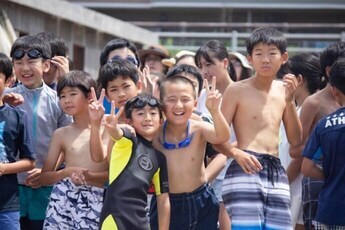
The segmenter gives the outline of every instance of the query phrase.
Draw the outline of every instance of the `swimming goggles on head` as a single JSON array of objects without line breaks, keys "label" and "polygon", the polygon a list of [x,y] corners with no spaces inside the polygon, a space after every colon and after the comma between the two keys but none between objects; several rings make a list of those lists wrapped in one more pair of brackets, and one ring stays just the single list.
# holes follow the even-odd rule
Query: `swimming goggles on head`
[{"label": "swimming goggles on head", "polygon": [[26,53],[28,57],[32,59],[35,59],[43,57],[43,54],[39,51],[36,49],[30,49],[26,51],[22,49],[18,49],[13,52],[12,57],[14,59],[21,59]]},{"label": "swimming goggles on head", "polygon": [[122,56],[116,55],[114,56],[110,59],[107,61],[111,63],[112,62],[116,60],[126,60],[130,62],[136,66],[138,66],[139,63],[137,62],[139,61],[135,60],[137,59],[131,56],[128,56],[125,58],[120,57]]},{"label": "swimming goggles on head", "polygon": [[163,127],[163,141],[164,142],[160,141],[164,148],[167,149],[171,150],[174,149],[178,149],[188,147],[191,142],[194,135],[194,133],[190,135],[189,134],[189,128],[190,122],[188,121],[187,125],[186,134],[186,138],[177,144],[174,144],[166,142],[165,139],[166,127],[167,123],[165,120]]}]

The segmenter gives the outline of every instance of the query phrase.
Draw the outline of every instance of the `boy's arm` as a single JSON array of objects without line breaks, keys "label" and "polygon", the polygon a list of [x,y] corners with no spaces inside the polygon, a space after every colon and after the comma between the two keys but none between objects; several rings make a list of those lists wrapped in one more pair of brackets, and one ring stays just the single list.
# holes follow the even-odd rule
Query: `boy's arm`
[{"label": "boy's arm", "polygon": [[105,110],[103,106],[104,93],[104,89],[102,89],[101,95],[99,100],[97,100],[96,94],[94,88],[91,88],[91,90],[92,102],[89,104],[88,109],[91,127],[90,136],[90,152],[91,158],[93,161],[98,163],[103,161],[106,157],[105,151],[104,150],[102,137],[100,129],[101,129],[101,123],[104,116],[104,112]]},{"label": "boy's arm", "polygon": [[299,118],[301,123],[303,132],[302,133],[302,140],[298,143],[295,145],[290,145],[289,152],[289,154],[292,159],[291,163],[290,164],[287,169],[287,173],[289,181],[291,182],[298,176],[301,171],[301,167],[303,159],[302,154],[302,152],[305,146],[307,140],[312,130],[317,110],[317,107],[312,100],[308,99],[306,99],[306,100],[302,106],[301,109]]},{"label": "boy's arm", "polygon": [[159,230],[169,230],[170,220],[170,205],[169,194],[167,193],[163,193],[157,196],[157,204],[158,218]]},{"label": "boy's arm", "polygon": [[283,115],[283,121],[287,136],[288,141],[290,145],[294,145],[299,143],[302,139],[302,128],[297,112],[295,104],[295,92],[298,85],[298,84],[297,80],[295,76],[291,74],[286,74],[283,79],[283,83],[285,87],[285,98],[286,106]]},{"label": "boy's arm", "polygon": [[209,88],[207,80],[204,80],[204,84],[207,93],[206,106],[212,116],[214,124],[214,127],[211,125],[203,122],[203,127],[202,131],[205,138],[207,142],[214,144],[220,144],[225,142],[230,139],[230,131],[229,126],[226,121],[220,109],[220,106],[222,98],[221,94],[216,89],[216,79],[214,76],[212,80],[212,86],[210,90]]},{"label": "boy's arm", "polygon": [[236,148],[236,143],[231,144],[229,141],[219,145],[214,145],[215,149],[220,152],[221,152],[227,156],[235,159],[245,173],[249,174],[253,174],[262,170],[262,166],[255,156],[252,155],[245,152],[240,149]]},{"label": "boy's arm", "polygon": [[30,170],[34,168],[35,161],[30,159],[21,159],[17,161],[12,163],[0,163],[0,176],[8,174],[14,174],[24,172]]},{"label": "boy's arm", "polygon": [[108,180],[109,171],[97,172],[95,172],[83,171],[83,175],[85,179],[85,183],[89,185],[95,186],[97,187],[104,188],[104,186]]},{"label": "boy's arm", "polygon": [[316,125],[316,126],[312,132],[307,142],[302,154],[303,158],[302,166],[301,170],[304,175],[307,176],[322,180],[324,177],[322,169],[317,166],[315,162],[321,160],[323,156],[323,151],[321,147],[321,144],[322,138],[319,133],[318,125]]},{"label": "boy's arm", "polygon": [[65,172],[66,172],[66,168],[62,170],[56,171],[55,170],[57,164],[60,156],[60,154],[63,150],[63,146],[62,142],[64,133],[62,129],[57,129],[54,133],[50,144],[48,153],[47,158],[42,168],[40,178],[39,176],[40,185],[51,185],[65,178],[66,177]]},{"label": "boy's arm", "polygon": [[219,174],[223,169],[225,166],[227,162],[227,158],[224,154],[220,153],[217,153],[211,157],[211,161],[207,164],[206,170],[206,174],[208,182],[212,182]]},{"label": "boy's arm", "polygon": [[324,180],[324,175],[322,169],[315,164],[312,160],[304,156],[301,170],[303,175],[306,176],[321,180]]}]

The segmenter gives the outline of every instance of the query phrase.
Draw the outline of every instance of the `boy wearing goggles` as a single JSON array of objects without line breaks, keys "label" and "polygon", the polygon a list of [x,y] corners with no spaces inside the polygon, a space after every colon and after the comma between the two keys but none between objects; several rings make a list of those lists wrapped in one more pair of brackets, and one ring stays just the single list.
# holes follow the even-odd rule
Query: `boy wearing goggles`
[{"label": "boy wearing goggles", "polygon": [[[155,150],[152,145],[153,138],[161,123],[163,118],[161,106],[157,99],[148,94],[140,94],[135,97],[127,101],[124,109],[127,122],[134,128],[136,134],[134,134],[125,126],[120,126],[118,123],[123,110],[122,106],[115,115],[115,101],[112,102],[111,114],[106,117],[105,125],[111,137],[108,147],[107,156],[110,162],[109,173],[109,182],[100,219],[100,229],[117,229],[121,230],[132,229],[148,230],[150,228],[145,209],[147,205],[147,192],[152,180],[155,187],[155,191],[157,196],[157,202],[159,222],[159,229],[169,229],[170,211],[170,205],[168,195],[169,190],[168,183],[166,160],[164,154]],[[89,110],[92,126],[96,126],[100,127],[104,112],[104,108],[102,105],[104,96],[103,94],[98,102],[94,94],[94,102],[90,105]],[[100,145],[98,136],[94,138],[91,133],[91,155],[96,161],[105,159],[105,152]],[[92,148],[98,145],[98,149]]]},{"label": "boy wearing goggles", "polygon": [[[231,135],[225,119],[220,111],[221,96],[215,88],[216,79],[213,78],[211,90],[209,89],[207,81],[203,81],[207,92],[207,96],[206,105],[211,114],[214,121],[214,125],[207,122],[194,120],[190,119],[197,102],[196,92],[192,81],[183,76],[175,75],[164,80],[161,86],[160,95],[166,117],[166,123],[158,130],[153,142],[155,148],[164,153],[167,160],[169,181],[171,212],[171,219],[169,229],[175,230],[176,229],[217,229],[217,225],[219,209],[218,201],[209,185],[205,170],[204,159],[207,141],[213,144],[221,144],[227,141]],[[158,229],[157,220],[157,216],[154,209],[150,214],[150,220],[152,229]]]},{"label": "boy wearing goggles", "polygon": [[29,35],[19,38],[15,41],[11,49],[10,55],[13,63],[15,73],[21,84],[13,88],[6,89],[4,94],[13,93],[21,94],[24,99],[24,103],[17,106],[30,114],[27,124],[31,132],[36,160],[35,168],[31,170],[27,173],[18,175],[21,223],[22,229],[42,229],[43,223],[45,216],[45,212],[52,186],[41,186],[39,179],[42,167],[48,152],[49,145],[53,132],[58,128],[66,125],[71,122],[71,118],[65,115],[59,106],[56,92],[43,83],[43,74],[49,71],[50,65],[51,52],[49,44],[46,41],[34,36]]}]

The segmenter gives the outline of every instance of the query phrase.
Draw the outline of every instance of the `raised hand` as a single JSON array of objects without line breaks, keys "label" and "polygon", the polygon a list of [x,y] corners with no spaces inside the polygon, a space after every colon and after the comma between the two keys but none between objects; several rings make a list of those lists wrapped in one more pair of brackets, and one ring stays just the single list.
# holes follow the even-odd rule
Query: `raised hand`
[{"label": "raised hand", "polygon": [[51,64],[52,64],[56,66],[59,74],[58,75],[58,79],[65,75],[69,72],[69,61],[66,57],[62,56],[54,56],[51,60]]},{"label": "raised hand", "polygon": [[216,78],[215,75],[212,79],[212,85],[210,90],[208,82],[205,78],[204,81],[204,89],[205,87],[207,97],[206,98],[206,106],[210,113],[217,112],[215,111],[220,110],[220,106],[222,97],[218,90],[216,88]]},{"label": "raised hand", "polygon": [[120,128],[118,126],[118,122],[121,115],[123,111],[123,107],[120,107],[119,111],[115,114],[115,103],[112,99],[111,104],[111,113],[105,119],[105,124],[104,124],[110,135],[112,137],[117,140],[121,138],[122,137],[122,133]]},{"label": "raised hand", "polygon": [[97,101],[97,97],[95,91],[95,90],[92,86],[91,91],[92,102],[89,104],[88,109],[90,121],[91,124],[96,124],[100,126],[101,123],[104,115],[105,110],[103,106],[103,102],[105,94],[105,90],[103,88],[99,99]]},{"label": "raised hand", "polygon": [[294,103],[295,99],[295,93],[299,83],[298,82],[296,76],[292,74],[285,74],[283,78],[283,84],[285,88],[285,99],[286,103]]},{"label": "raised hand", "polygon": [[147,93],[152,95],[154,90],[154,83],[151,78],[150,75],[150,70],[148,65],[145,65],[145,66],[142,71],[138,70],[139,72],[139,76],[142,83],[142,90]]}]

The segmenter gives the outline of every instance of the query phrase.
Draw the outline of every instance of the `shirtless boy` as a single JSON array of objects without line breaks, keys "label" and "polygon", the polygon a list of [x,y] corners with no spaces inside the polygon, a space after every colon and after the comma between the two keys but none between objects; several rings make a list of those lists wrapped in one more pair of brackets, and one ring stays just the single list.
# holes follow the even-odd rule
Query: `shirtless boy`
[{"label": "shirtless boy", "polygon": [[248,59],[257,73],[252,77],[230,85],[225,92],[222,104],[222,111],[228,123],[233,124],[238,146],[231,149],[233,155],[240,153],[247,152],[251,158],[257,158],[264,169],[254,174],[247,174],[236,161],[232,162],[227,172],[223,187],[223,198],[228,212],[232,221],[232,229],[292,229],[291,219],[289,186],[286,174],[278,158],[279,125],[283,119],[286,130],[288,141],[293,144],[301,140],[302,131],[294,103],[294,96],[298,81],[292,76],[288,76],[282,81],[275,80],[278,69],[289,59],[286,50],[286,41],[282,33],[273,28],[263,27],[255,30],[247,42]]},{"label": "shirtless boy", "polygon": [[[205,87],[207,90],[207,98],[206,105],[211,114],[214,121],[214,126],[206,122],[189,119],[196,104],[196,93],[192,82],[187,78],[180,76],[174,76],[166,79],[161,85],[160,96],[166,117],[166,121],[158,131],[157,135],[154,140],[154,146],[166,156],[168,168],[171,210],[170,229],[217,229],[217,225],[219,208],[218,202],[212,190],[207,183],[204,162],[206,143],[219,144],[226,142],[230,136],[230,132],[226,122],[220,110],[221,96],[215,88],[216,81],[215,77],[212,82],[212,87],[209,91],[208,83],[205,80]],[[157,217],[154,211],[151,211],[151,223],[157,223]]]}]

